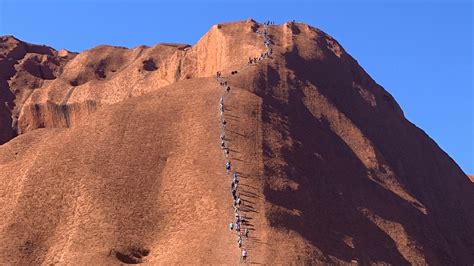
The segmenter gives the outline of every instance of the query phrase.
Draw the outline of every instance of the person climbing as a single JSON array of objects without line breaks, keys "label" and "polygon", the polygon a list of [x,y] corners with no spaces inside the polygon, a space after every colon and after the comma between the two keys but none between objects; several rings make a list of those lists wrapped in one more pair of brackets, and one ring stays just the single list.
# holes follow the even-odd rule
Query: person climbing
[{"label": "person climbing", "polygon": [[249,229],[247,227],[244,232],[245,237],[248,238],[249,233]]},{"label": "person climbing", "polygon": [[226,89],[227,94],[230,90],[231,89],[230,86],[227,86]]},{"label": "person climbing", "polygon": [[225,167],[226,165],[226,169],[228,173],[231,169],[231,162],[229,161],[227,161]]},{"label": "person climbing", "polygon": [[237,241],[239,249],[240,248],[242,247],[242,240],[241,236],[239,236]]},{"label": "person climbing", "polygon": [[229,155],[229,148],[225,147],[227,148],[224,148],[224,153],[226,157]]},{"label": "person climbing", "polygon": [[233,223],[232,223],[229,224],[229,228],[232,232],[234,225]]},{"label": "person climbing", "polygon": [[225,119],[222,121],[223,126],[225,127],[227,123]]},{"label": "person climbing", "polygon": [[245,261],[248,255],[247,252],[248,251],[244,249],[243,248],[242,253],[241,257],[242,255],[242,260],[244,260]]},{"label": "person climbing", "polygon": [[241,196],[238,196],[236,201],[237,205],[239,205],[240,206],[242,202],[241,198],[239,197]]},{"label": "person climbing", "polygon": [[234,187],[231,191],[231,192],[233,196],[234,198],[236,194],[236,190]]},{"label": "person climbing", "polygon": [[225,141],[223,140],[221,140],[221,146],[224,150],[226,148]]}]

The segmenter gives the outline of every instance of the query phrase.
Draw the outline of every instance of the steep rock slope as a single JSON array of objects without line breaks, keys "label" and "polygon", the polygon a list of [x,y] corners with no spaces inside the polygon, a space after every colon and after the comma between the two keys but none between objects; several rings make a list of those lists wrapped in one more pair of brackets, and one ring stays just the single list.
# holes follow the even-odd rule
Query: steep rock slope
[{"label": "steep rock slope", "polygon": [[[73,53],[59,53],[52,48],[32,45],[20,41],[12,37],[2,37],[0,51],[3,55],[0,59],[0,65],[7,64],[11,69],[2,79],[3,84],[1,91],[7,95],[1,95],[10,105],[2,111],[1,126],[7,130],[0,143],[4,143],[16,135],[38,128],[49,127],[69,127],[82,117],[94,111],[100,106],[114,103],[155,90],[180,80],[198,77],[207,77],[219,70],[229,70],[246,63],[247,58],[264,51],[255,31],[258,26],[255,21],[249,20],[236,27],[231,24],[214,26],[194,46],[174,44],[159,44],[153,47],[141,46],[131,49],[121,47],[101,46],[85,51],[77,55]],[[30,68],[37,72],[33,74]]]},{"label": "steep rock slope", "polygon": [[[474,230],[470,225],[474,218],[474,200],[473,187],[468,178],[447,154],[442,151],[429,137],[404,118],[401,110],[392,97],[372,80],[342,48],[335,40],[318,30],[306,25],[289,23],[280,27],[272,27],[270,32],[275,42],[276,58],[259,66],[255,79],[241,78],[244,85],[262,98],[263,149],[265,173],[265,197],[268,203],[266,213],[272,226],[299,233],[306,241],[305,246],[295,249],[295,254],[306,246],[311,246],[306,255],[318,260],[331,262],[336,258],[348,261],[354,259],[362,263],[377,262],[389,262],[397,264],[414,263],[453,264],[473,261]],[[286,236],[275,241],[283,243]],[[238,84],[240,79],[233,81]]]},{"label": "steep rock slope", "polygon": [[257,31],[264,29],[260,23],[248,21],[216,25],[193,47],[167,44],[130,49],[102,46],[77,54],[68,54],[55,79],[45,80],[24,103],[18,122],[18,132],[23,134],[0,147],[0,212],[5,214],[0,221],[0,263],[28,264],[49,263],[109,264],[134,261],[129,254],[138,254],[149,264],[196,263],[237,264],[240,256],[234,238],[227,228],[233,214],[219,141],[218,101],[222,91],[210,76],[221,70],[231,86],[230,97],[226,103],[231,159],[242,177],[241,191],[252,231],[244,246],[249,252],[249,263],[338,263],[342,262],[408,264],[469,264],[474,260],[474,186],[451,158],[440,149],[429,137],[404,118],[402,111],[391,95],[373,81],[333,38],[310,26],[298,23],[269,26],[274,56],[253,65],[247,65],[248,57],[257,56],[266,50]]}]

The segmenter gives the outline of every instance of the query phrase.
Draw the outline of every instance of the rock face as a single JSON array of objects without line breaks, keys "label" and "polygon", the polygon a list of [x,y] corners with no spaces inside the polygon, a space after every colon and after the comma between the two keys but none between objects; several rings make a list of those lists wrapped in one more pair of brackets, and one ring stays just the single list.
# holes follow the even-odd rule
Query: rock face
[{"label": "rock face", "polygon": [[48,47],[28,44],[8,36],[1,38],[2,51],[0,63],[7,73],[1,77],[2,93],[9,93],[4,97],[8,103],[2,110],[2,132],[6,132],[0,139],[1,144],[15,136],[39,128],[48,127],[68,127],[74,124],[82,117],[96,110],[98,106],[111,104],[158,89],[181,80],[199,77],[208,77],[220,70],[229,70],[246,64],[248,57],[263,51],[261,40],[255,37],[256,23],[250,20],[238,27],[230,25],[216,25],[194,46],[174,44],[159,44],[153,47],[142,46],[131,49],[119,47],[101,46],[76,54],[62,50],[58,52]]},{"label": "rock face", "polygon": [[258,56],[266,50],[258,31],[263,29],[263,24],[247,21],[215,25],[194,45],[167,44],[129,49],[119,47],[101,46],[77,54],[22,42],[12,37],[2,37],[0,51],[0,96],[5,104],[0,106],[0,151],[0,264],[103,264],[147,262],[153,264],[235,264],[240,260],[235,237],[227,228],[233,217],[232,203],[219,142],[219,100],[222,90],[212,75],[221,70],[231,88],[225,111],[228,121],[230,158],[242,179],[239,185],[251,231],[244,243],[250,263],[283,264],[358,262],[362,263],[462,265],[474,262],[474,185],[449,156],[421,130],[409,122],[391,95],[372,80],[350,55],[330,36],[308,25],[297,23],[269,26],[273,57],[248,66],[248,58]]},{"label": "rock face", "polygon": [[21,130],[18,126],[18,119],[22,111],[24,104],[35,90],[42,88],[48,81],[56,79],[62,72],[64,65],[76,55],[67,53],[59,54],[51,47],[35,45],[22,42],[11,36],[2,36],[0,39],[0,96],[1,101],[0,108],[0,145],[15,137]]}]

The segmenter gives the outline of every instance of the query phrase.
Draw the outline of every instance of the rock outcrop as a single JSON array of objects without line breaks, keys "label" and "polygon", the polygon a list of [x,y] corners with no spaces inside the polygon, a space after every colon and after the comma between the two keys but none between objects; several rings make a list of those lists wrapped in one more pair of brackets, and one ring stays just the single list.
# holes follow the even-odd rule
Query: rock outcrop
[{"label": "rock outcrop", "polygon": [[0,51],[0,96],[5,103],[0,109],[0,173],[0,264],[102,264],[147,262],[153,264],[232,264],[240,262],[236,240],[227,228],[233,213],[219,140],[219,98],[223,91],[212,75],[221,70],[231,88],[226,108],[231,159],[242,178],[240,187],[251,232],[245,246],[249,251],[248,263],[281,264],[325,263],[465,265],[474,262],[474,183],[432,139],[405,118],[395,99],[369,76],[335,39],[317,29],[302,23],[289,23],[269,26],[273,57],[248,66],[248,58],[258,56],[266,50],[257,32],[264,27],[252,20],[214,25],[195,45],[162,44],[132,48],[101,46],[79,53],[24,43],[12,37],[2,37]]}]

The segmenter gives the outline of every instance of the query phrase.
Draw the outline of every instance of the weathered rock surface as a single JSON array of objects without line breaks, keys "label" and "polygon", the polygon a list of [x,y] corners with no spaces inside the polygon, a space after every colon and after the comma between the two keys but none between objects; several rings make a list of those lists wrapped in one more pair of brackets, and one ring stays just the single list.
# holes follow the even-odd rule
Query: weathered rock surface
[{"label": "weathered rock surface", "polygon": [[252,232],[243,245],[249,250],[249,263],[280,264],[326,263],[463,265],[474,262],[474,185],[450,157],[423,132],[407,120],[392,96],[374,81],[334,39],[317,29],[301,23],[287,23],[268,27],[273,49],[273,57],[249,66],[247,60],[266,51],[262,39],[257,33],[263,26],[251,20],[214,26],[195,45],[167,44],[129,49],[103,45],[77,54],[22,42],[12,37],[2,37],[0,51],[0,96],[4,104],[0,108],[0,172],[0,264],[103,264],[147,262],[153,264],[238,264],[239,254],[235,236],[226,228],[233,217],[232,203],[219,142],[220,131],[218,105],[222,90],[211,76],[220,70],[226,77],[232,89],[226,105],[232,163],[242,177],[240,188]]}]

